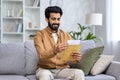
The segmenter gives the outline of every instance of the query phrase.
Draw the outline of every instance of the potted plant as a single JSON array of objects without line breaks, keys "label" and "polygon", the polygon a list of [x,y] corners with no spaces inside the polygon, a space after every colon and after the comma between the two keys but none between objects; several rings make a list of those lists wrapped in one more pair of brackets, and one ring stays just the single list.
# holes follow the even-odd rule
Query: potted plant
[{"label": "potted plant", "polygon": [[[70,34],[72,38],[76,40],[76,39],[83,40],[88,40],[95,39],[97,37],[91,32],[90,32],[89,28],[81,25],[79,22],[78,24],[79,28],[78,26],[79,30],[80,31],[72,31],[68,33]],[[85,37],[81,36],[85,33],[83,33],[87,28],[89,30],[88,34],[85,35]]]}]

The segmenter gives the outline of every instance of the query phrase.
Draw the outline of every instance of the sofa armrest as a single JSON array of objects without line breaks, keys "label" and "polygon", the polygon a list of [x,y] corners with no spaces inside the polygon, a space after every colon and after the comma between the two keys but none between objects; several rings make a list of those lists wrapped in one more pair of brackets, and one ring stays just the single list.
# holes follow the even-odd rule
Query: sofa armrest
[{"label": "sofa armrest", "polygon": [[112,61],[106,72],[106,74],[114,76],[117,80],[120,80],[120,62],[116,61]]}]

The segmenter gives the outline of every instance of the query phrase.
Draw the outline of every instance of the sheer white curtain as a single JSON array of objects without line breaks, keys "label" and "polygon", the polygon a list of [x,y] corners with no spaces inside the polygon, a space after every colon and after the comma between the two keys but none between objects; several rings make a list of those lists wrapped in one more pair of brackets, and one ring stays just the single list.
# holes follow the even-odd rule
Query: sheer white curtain
[{"label": "sheer white curtain", "polygon": [[110,1],[108,5],[107,5],[109,9],[108,8],[107,14],[108,18],[107,19],[108,23],[106,24],[108,24],[107,27],[108,31],[107,32],[108,37],[107,40],[108,38],[109,47],[111,48],[111,52],[116,55],[117,55],[116,58],[117,59],[119,59],[120,61],[119,56],[120,58],[120,0],[108,0]]}]

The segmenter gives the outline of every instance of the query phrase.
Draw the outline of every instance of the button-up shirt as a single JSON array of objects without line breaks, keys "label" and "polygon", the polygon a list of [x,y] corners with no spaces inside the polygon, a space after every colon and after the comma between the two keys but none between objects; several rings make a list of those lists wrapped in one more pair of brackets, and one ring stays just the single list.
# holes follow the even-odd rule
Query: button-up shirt
[{"label": "button-up shirt", "polygon": [[56,44],[52,35],[52,30],[51,32],[50,28],[46,27],[46,28],[37,32],[34,38],[34,41],[35,45],[39,58],[38,67],[43,68],[52,68],[50,69],[55,68],[64,68],[68,67],[67,63],[62,61],[61,60],[61,55],[62,54],[58,53],[55,55],[54,51],[54,47],[57,43],[58,44],[65,42],[68,42],[66,41],[71,39],[71,38],[69,34],[60,29],[58,29],[57,33],[58,39],[57,37],[57,42]]}]

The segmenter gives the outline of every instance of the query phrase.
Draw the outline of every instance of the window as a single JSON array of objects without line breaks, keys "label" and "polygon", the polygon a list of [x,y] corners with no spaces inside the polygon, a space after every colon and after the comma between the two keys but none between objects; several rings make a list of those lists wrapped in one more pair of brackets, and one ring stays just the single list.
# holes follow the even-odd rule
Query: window
[{"label": "window", "polygon": [[112,14],[111,19],[111,26],[112,30],[111,28],[112,32],[112,39],[116,41],[120,41],[120,35],[119,37],[120,31],[120,0],[112,0],[111,2],[112,6],[111,4],[112,8],[111,6],[111,14],[112,12],[111,16]]}]

